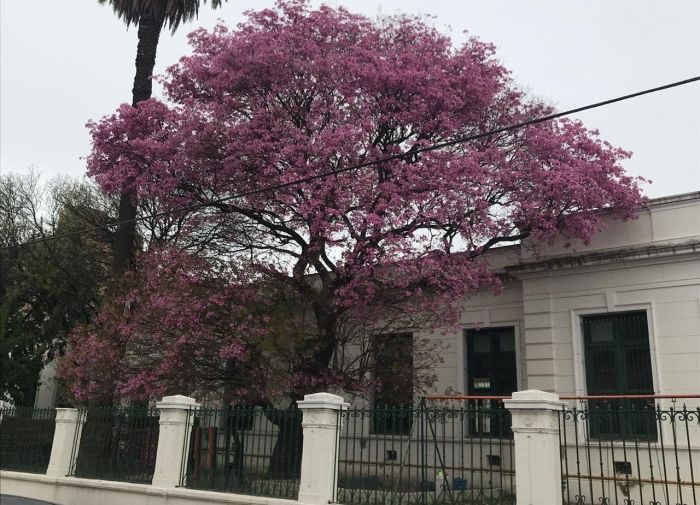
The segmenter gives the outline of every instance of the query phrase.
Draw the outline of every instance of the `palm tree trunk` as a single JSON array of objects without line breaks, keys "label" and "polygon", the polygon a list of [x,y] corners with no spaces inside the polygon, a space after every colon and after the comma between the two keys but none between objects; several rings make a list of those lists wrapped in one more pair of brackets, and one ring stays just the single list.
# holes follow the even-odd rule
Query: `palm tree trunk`
[{"label": "palm tree trunk", "polygon": [[134,80],[132,105],[135,106],[140,102],[149,99],[152,93],[152,76],[156,58],[156,55],[160,32],[165,19],[161,16],[142,16],[139,23],[137,53],[135,62],[136,72]]},{"label": "palm tree trunk", "polygon": [[[139,102],[149,99],[152,93],[152,82],[151,78],[155,62],[160,32],[165,18],[157,16],[142,16],[139,23],[137,53],[135,61],[136,71],[132,93],[132,105],[136,106]],[[129,221],[119,225],[115,239],[113,262],[114,281],[120,280],[123,275],[133,264],[136,245],[136,224],[133,220],[137,214],[137,207],[134,194],[126,187],[120,194],[118,221]]]}]

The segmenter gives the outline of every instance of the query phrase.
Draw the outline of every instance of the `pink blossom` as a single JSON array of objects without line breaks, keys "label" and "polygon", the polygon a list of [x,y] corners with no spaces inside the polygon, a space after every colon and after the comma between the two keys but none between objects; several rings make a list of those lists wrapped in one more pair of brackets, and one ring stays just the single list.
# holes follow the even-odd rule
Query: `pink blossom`
[{"label": "pink blossom", "polygon": [[[247,12],[248,19],[232,30],[221,24],[210,32],[200,28],[189,36],[193,52],[168,69],[162,79],[167,101],[149,100],[134,108],[123,104],[115,113],[89,125],[93,147],[88,163],[89,173],[107,193],[127,187],[166,210],[288,182],[523,121],[552,112],[551,108],[525,96],[496,58],[494,46],[472,38],[456,48],[448,38],[417,17],[393,16],[379,22],[325,5],[313,11],[302,1],[280,1],[274,9]],[[244,224],[252,240],[245,254],[256,258],[251,269],[281,280],[314,307],[314,346],[298,358],[290,376],[304,385],[341,381],[329,363],[342,338],[331,323],[351,314],[373,326],[395,309],[408,316],[432,313],[434,322],[454,323],[456,303],[471,292],[499,284],[481,258],[490,248],[531,237],[548,241],[561,234],[572,240],[589,240],[598,228],[601,208],[623,219],[632,218],[642,201],[638,180],[625,175],[622,163],[631,153],[611,146],[576,120],[552,121],[311,181],[210,205],[198,214],[199,223],[230,218]],[[207,291],[201,296],[194,291],[218,280],[177,263],[158,265],[159,274],[146,273],[145,290],[132,293],[133,304],[143,303],[160,318],[149,339],[168,351],[168,366],[132,375],[122,388],[143,393],[191,380],[184,375],[186,352],[168,339],[174,327],[189,340],[207,344],[195,352],[206,356],[212,339],[224,339],[212,346],[219,358],[246,359],[246,338],[210,331],[231,298]],[[234,298],[235,316],[249,330],[269,328],[275,323],[244,311],[240,296]],[[103,351],[123,354],[140,334],[139,324],[131,320],[119,329],[122,347]],[[224,240],[234,252],[241,231],[235,229]],[[160,279],[176,278],[177,289],[167,289]],[[361,379],[345,375],[344,384]],[[319,352],[327,343],[333,352]]]}]

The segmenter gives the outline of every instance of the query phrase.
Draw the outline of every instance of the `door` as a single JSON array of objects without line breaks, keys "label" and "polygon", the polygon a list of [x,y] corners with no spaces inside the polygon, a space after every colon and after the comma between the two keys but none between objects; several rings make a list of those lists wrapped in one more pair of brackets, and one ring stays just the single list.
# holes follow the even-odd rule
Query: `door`
[{"label": "door", "polygon": [[[517,377],[515,335],[514,327],[499,327],[465,331],[467,355],[466,363],[467,391],[469,396],[510,396],[517,388]],[[470,404],[475,411],[470,431],[473,435],[495,437],[511,437],[510,418],[501,401],[495,400],[476,400]]]}]

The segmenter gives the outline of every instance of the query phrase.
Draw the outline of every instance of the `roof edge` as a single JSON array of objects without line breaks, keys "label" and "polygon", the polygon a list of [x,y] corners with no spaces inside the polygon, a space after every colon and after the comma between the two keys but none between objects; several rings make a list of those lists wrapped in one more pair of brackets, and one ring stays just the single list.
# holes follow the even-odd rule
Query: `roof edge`
[{"label": "roof edge", "polygon": [[700,200],[700,191],[695,191],[691,192],[683,193],[678,194],[654,198],[650,198],[643,207],[647,207],[672,203],[694,200]]},{"label": "roof edge", "polygon": [[648,245],[624,248],[605,251],[597,251],[586,253],[554,257],[541,260],[521,262],[515,265],[505,267],[505,271],[511,275],[574,268],[621,262],[690,254],[700,252],[700,240],[695,239],[686,242],[657,245]]}]

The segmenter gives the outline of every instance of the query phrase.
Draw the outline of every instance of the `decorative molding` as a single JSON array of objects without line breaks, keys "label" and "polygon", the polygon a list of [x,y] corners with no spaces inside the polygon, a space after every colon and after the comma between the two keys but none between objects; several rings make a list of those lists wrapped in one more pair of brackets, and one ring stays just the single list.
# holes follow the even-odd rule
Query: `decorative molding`
[{"label": "decorative molding", "polygon": [[161,417],[159,421],[159,426],[185,426],[189,423],[185,420],[165,420]]},{"label": "decorative molding", "polygon": [[523,262],[506,268],[507,272],[514,275],[551,270],[574,268],[621,262],[678,256],[696,253],[700,252],[700,240],[692,240],[684,243],[668,245],[649,245],[617,249],[612,251],[585,253],[551,258],[539,261]]},{"label": "decorative molding", "polygon": [[615,297],[615,290],[611,288],[607,288],[605,292],[605,298],[608,312],[613,312],[615,309],[616,304]]},{"label": "decorative molding", "polygon": [[83,424],[85,423],[85,419],[71,418],[56,418],[55,421],[56,424]]}]

